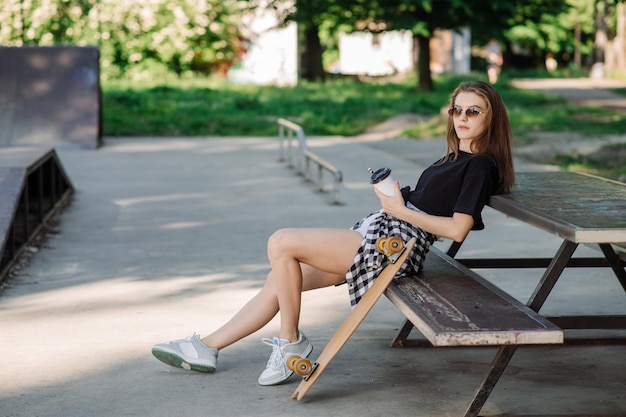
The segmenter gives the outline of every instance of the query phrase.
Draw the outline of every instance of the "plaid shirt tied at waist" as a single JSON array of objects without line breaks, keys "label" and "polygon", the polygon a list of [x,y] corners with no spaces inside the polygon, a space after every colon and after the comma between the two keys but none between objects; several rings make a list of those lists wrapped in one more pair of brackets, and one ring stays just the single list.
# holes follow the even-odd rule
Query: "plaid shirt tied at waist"
[{"label": "plaid shirt tied at waist", "polygon": [[399,236],[405,243],[415,236],[417,243],[396,275],[398,277],[418,273],[422,268],[426,253],[428,252],[431,244],[435,241],[437,237],[409,223],[387,215],[382,209],[366,217],[353,226],[351,230],[357,230],[365,221],[371,221],[361,245],[357,252],[352,265],[346,273],[346,281],[348,286],[351,305],[355,306],[382,270],[389,262],[387,256],[379,252],[376,247],[377,240],[382,237]]}]

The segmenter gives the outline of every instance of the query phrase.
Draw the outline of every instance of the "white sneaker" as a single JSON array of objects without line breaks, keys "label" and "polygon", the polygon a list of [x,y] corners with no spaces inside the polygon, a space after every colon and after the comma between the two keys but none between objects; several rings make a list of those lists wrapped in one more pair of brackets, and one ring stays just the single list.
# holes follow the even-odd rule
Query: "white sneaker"
[{"label": "white sneaker", "polygon": [[287,360],[291,357],[295,355],[305,358],[309,356],[313,349],[312,345],[308,340],[304,334],[300,332],[298,341],[291,343],[286,339],[282,339],[275,337],[272,339],[266,338],[262,339],[263,343],[272,346],[273,349],[267,364],[267,368],[263,372],[258,379],[259,385],[274,385],[279,384],[287,380],[293,373],[287,366]]},{"label": "white sneaker", "polygon": [[214,348],[209,347],[200,340],[200,336],[195,334],[185,339],[182,339],[155,345],[152,349],[152,354],[161,361],[171,366],[191,370],[210,373],[215,372],[218,354],[218,350]]}]

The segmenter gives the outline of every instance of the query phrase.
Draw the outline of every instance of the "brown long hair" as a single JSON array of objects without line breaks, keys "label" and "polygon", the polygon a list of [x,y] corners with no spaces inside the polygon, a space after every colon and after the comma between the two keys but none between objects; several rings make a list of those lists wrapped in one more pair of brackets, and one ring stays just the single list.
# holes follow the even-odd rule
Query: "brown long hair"
[{"label": "brown long hair", "polygon": [[[487,121],[485,130],[476,138],[472,141],[471,146],[472,153],[489,155],[495,162],[499,173],[499,180],[498,193],[508,193],[514,184],[515,178],[512,150],[514,144],[514,140],[506,107],[500,95],[494,87],[487,83],[480,81],[463,82],[455,89],[450,98],[450,107],[454,107],[456,98],[460,92],[469,92],[477,94],[487,102]],[[454,152],[454,160],[458,156],[460,140],[455,132],[452,116],[448,116],[447,125],[447,151],[444,160],[448,159],[450,152]]]}]

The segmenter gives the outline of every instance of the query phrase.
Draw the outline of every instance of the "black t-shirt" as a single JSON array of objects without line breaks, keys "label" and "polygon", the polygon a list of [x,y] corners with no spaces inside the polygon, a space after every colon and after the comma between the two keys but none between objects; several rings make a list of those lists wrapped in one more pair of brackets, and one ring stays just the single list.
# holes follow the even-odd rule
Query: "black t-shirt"
[{"label": "black t-shirt", "polygon": [[494,161],[490,157],[481,154],[475,155],[460,151],[456,160],[452,161],[452,154],[447,162],[440,164],[435,163],[429,167],[422,173],[414,190],[412,192],[409,187],[405,187],[401,190],[405,201],[410,201],[413,205],[426,213],[433,215],[450,217],[456,212],[467,214],[472,216],[474,220],[473,230],[480,230],[484,229],[481,213],[490,196],[496,192],[498,181],[498,171]]}]

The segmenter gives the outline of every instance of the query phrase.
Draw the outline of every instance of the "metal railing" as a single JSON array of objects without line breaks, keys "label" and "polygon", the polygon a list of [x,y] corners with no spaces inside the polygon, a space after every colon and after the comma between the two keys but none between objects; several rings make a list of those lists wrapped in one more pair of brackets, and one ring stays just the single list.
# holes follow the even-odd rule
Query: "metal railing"
[{"label": "metal railing", "polygon": [[[331,174],[333,179],[332,186],[332,198],[334,204],[341,204],[339,197],[340,186],[343,180],[343,175],[341,171],[331,164],[309,150],[306,141],[306,137],[302,127],[286,119],[279,118],[277,121],[279,128],[280,156],[280,161],[287,162],[288,166],[293,167],[308,181],[313,181],[310,174],[310,169],[311,165],[317,165],[317,173],[315,181],[318,191],[324,192],[324,179],[323,172],[326,171]],[[297,138],[299,152],[295,155],[296,152],[295,147],[292,143]]]}]

